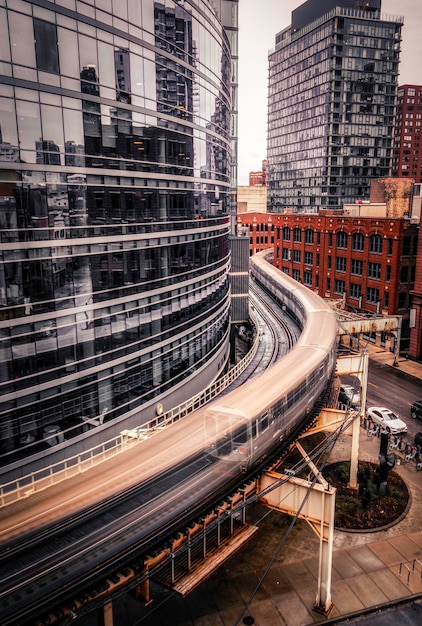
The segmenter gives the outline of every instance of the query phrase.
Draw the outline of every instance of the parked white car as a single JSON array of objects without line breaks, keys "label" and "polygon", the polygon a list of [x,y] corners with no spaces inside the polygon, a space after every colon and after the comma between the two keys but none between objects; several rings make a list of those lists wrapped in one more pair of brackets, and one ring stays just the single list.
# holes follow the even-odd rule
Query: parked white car
[{"label": "parked white car", "polygon": [[376,424],[380,426],[389,433],[393,434],[406,433],[407,431],[407,426],[405,422],[399,418],[399,416],[389,409],[385,407],[369,407],[367,410],[367,417],[373,421]]}]

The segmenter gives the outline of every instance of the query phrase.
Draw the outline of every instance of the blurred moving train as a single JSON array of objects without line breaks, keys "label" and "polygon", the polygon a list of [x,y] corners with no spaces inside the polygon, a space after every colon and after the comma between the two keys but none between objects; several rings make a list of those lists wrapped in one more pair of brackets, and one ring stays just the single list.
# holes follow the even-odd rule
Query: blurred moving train
[{"label": "blurred moving train", "polygon": [[[149,554],[236,488],[243,482],[265,468],[274,455],[279,456],[313,419],[330,388],[336,365],[337,323],[335,314],[325,302],[309,289],[278,270],[266,260],[267,252],[257,254],[251,258],[251,275],[294,319],[302,331],[294,348],[276,363],[234,390],[219,398],[205,408],[204,418],[194,412],[134,447],[136,464],[125,466],[118,457],[119,480],[110,481],[115,489],[121,489],[119,481],[126,473],[133,482],[135,507],[117,519],[109,512],[109,520],[102,518],[101,537],[95,529],[84,528],[85,519],[81,516],[76,547],[66,541],[66,547],[52,542],[56,576],[40,561],[35,547],[33,559],[25,553],[26,568],[15,565],[19,563],[12,551],[10,563],[6,559],[3,565],[7,572],[0,595],[0,612],[4,612],[4,624],[16,624],[17,616],[27,616],[32,610],[40,611],[51,603],[64,603],[91,581],[127,561],[132,553]],[[105,495],[99,487],[95,492],[102,512]],[[90,516],[95,508],[92,499],[89,503]],[[111,496],[107,501],[111,511],[114,502]],[[33,583],[34,571],[38,572],[37,584]],[[54,550],[60,550],[60,558],[55,559]],[[65,562],[65,571],[61,571],[61,562]]]},{"label": "blurred moving train", "polygon": [[308,288],[280,271],[268,262],[268,250],[254,255],[250,260],[251,274],[255,281],[276,300],[279,305],[285,308],[302,330],[300,337],[294,348],[280,360],[259,375],[210,405],[205,412],[205,425],[208,454],[237,463],[243,471],[282,442],[289,442],[308,422],[330,385],[336,365],[337,322],[335,313],[322,299]]}]

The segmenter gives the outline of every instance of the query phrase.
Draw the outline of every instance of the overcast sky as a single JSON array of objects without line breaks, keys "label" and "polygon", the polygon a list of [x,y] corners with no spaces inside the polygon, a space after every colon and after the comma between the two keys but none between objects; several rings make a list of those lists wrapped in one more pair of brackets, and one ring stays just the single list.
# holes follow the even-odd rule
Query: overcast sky
[{"label": "overcast sky", "polygon": [[[291,24],[291,12],[303,3],[303,0],[240,0],[239,5],[239,124],[238,185],[248,185],[250,171],[261,170],[262,162],[266,155],[268,51],[275,47],[275,35]],[[422,85],[422,7],[421,0],[382,0],[382,15],[404,16],[399,84],[413,84]]]}]

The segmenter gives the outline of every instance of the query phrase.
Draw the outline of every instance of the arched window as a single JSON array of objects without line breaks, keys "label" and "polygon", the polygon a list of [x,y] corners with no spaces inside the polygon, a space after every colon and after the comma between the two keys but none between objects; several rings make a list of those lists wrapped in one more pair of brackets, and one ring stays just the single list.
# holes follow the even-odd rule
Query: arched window
[{"label": "arched window", "polygon": [[313,244],[314,242],[314,232],[312,229],[308,228],[305,232],[305,243],[308,244]]},{"label": "arched window", "polygon": [[370,237],[370,252],[375,253],[382,253],[382,238],[380,235],[376,234]]},{"label": "arched window", "polygon": [[286,226],[284,227],[283,228],[283,240],[286,241],[290,241],[290,228]]},{"label": "arched window", "polygon": [[354,233],[352,237],[352,249],[355,251],[363,251],[364,249],[364,237],[362,233]]},{"label": "arched window", "polygon": [[345,231],[341,231],[337,233],[337,248],[347,248],[348,238],[347,233],[343,232]]}]

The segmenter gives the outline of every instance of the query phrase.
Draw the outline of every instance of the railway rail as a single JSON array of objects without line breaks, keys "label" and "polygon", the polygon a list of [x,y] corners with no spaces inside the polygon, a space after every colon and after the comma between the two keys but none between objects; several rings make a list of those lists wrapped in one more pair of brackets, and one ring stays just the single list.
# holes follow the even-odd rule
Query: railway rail
[{"label": "railway rail", "polygon": [[[208,407],[187,416],[164,431],[102,465],[100,486],[93,472],[68,482],[64,501],[60,485],[46,491],[43,498],[26,500],[27,514],[36,522],[31,531],[17,524],[15,538],[2,541],[0,569],[3,584],[0,594],[0,613],[3,625],[34,624],[34,615],[41,615],[79,593],[83,596],[91,585],[92,589],[108,573],[123,569],[133,557],[150,552],[203,512],[214,506],[228,493],[261,471],[285,450],[313,418],[327,392],[335,366],[336,327],[331,312],[309,293],[297,291],[286,305],[302,328],[298,343],[302,362],[297,370],[295,348],[278,360],[279,348],[272,352],[273,365]],[[300,287],[275,274],[262,265],[259,272],[268,273],[273,289],[279,279],[283,299]],[[37,504],[58,511],[55,522],[37,523]],[[312,333],[324,331],[325,348],[312,338]],[[101,487],[108,481],[114,488],[114,495],[109,498]],[[203,444],[211,432],[218,434],[211,447]],[[226,418],[227,411],[238,420],[227,429]],[[66,505],[76,504],[70,514]],[[79,502],[84,493],[87,501]]]},{"label": "railway rail", "polygon": [[[48,578],[66,580],[66,568],[73,554],[83,555],[89,547],[95,545],[101,536],[113,537],[116,531],[121,542],[125,545],[125,536],[130,543],[131,528],[151,513],[144,506],[157,500],[158,495],[172,489],[178,481],[184,481],[210,464],[200,453],[197,458],[178,471],[177,476],[170,470],[162,474],[159,480],[134,485],[83,511],[70,516],[53,525],[37,528],[36,532],[26,532],[22,529],[18,541],[14,539],[3,542],[3,550],[0,556],[0,574],[2,581],[2,589],[0,593],[0,603],[19,605],[19,596],[26,595],[24,590],[28,584],[33,587],[41,586],[45,589],[49,587]],[[262,344],[270,347],[263,355],[258,355],[245,375],[249,378],[263,370],[291,349],[298,335],[285,320],[283,315],[278,316],[267,297],[256,287],[254,293],[254,301],[255,311],[259,318],[259,332],[269,334],[272,339]],[[198,413],[190,419],[189,429],[193,430],[198,417]],[[127,548],[125,548],[125,562],[127,558]],[[159,539],[156,533],[153,540]],[[238,381],[232,386],[238,386]]]}]

